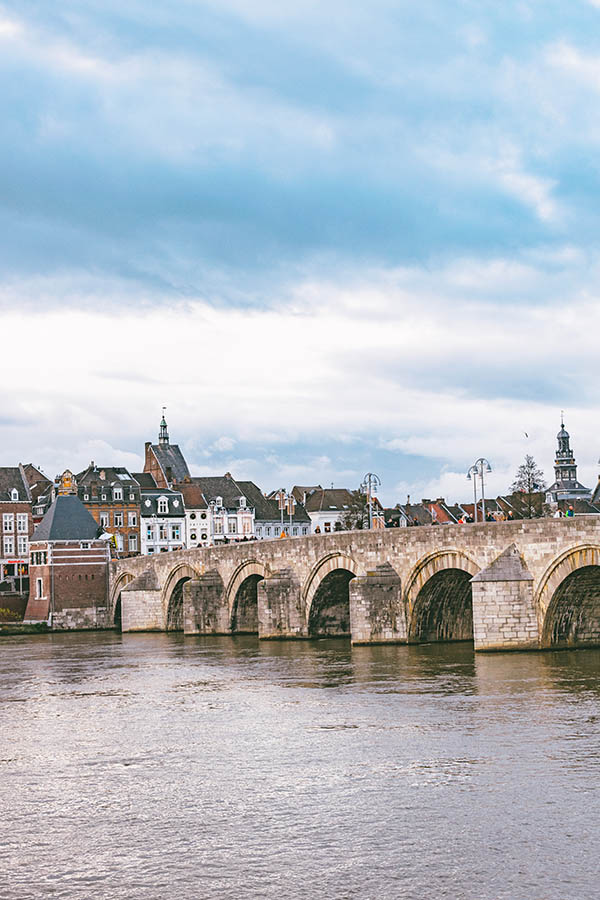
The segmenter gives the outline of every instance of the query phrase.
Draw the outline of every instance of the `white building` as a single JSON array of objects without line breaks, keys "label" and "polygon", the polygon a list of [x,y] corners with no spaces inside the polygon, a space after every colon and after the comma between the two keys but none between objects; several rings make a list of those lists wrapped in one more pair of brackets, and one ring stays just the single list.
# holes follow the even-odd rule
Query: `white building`
[{"label": "white building", "polygon": [[186,545],[186,517],[183,497],[180,491],[161,488],[148,489],[142,487],[141,498],[141,554],[146,555],[184,549]]}]

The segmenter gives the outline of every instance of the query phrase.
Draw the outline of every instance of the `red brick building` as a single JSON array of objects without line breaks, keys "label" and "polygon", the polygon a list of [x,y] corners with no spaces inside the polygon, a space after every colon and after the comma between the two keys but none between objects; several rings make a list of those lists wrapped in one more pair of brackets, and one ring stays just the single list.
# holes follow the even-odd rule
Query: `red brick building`
[{"label": "red brick building", "polygon": [[105,627],[108,603],[108,575],[109,549],[107,541],[98,540],[99,528],[96,521],[74,493],[58,495],[32,536],[30,560],[30,588],[25,621],[36,622],[45,621],[54,629]]},{"label": "red brick building", "polygon": [[28,483],[22,466],[15,467],[0,467],[0,610],[7,611],[1,618],[21,618],[26,605],[29,588],[28,576],[29,560],[29,540],[33,531],[32,506]]}]

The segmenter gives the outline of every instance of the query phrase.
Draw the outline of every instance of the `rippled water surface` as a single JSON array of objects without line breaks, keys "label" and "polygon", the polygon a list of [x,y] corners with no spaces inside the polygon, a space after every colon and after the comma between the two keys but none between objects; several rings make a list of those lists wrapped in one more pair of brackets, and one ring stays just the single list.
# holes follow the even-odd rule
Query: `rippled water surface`
[{"label": "rippled water surface", "polygon": [[458,898],[534,900],[598,897],[600,651],[475,656],[470,645],[352,648],[344,641],[260,643],[254,638],[184,638],[179,635],[118,635],[103,633],[7,638],[0,641],[0,807],[2,811],[1,898],[16,898],[355,898]]}]

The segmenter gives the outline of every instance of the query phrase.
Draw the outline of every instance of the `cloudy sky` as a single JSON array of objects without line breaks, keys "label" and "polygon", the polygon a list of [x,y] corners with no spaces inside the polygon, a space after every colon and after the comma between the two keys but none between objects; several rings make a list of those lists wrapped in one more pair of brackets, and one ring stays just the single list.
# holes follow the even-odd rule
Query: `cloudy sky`
[{"label": "cloudy sky", "polygon": [[231,472],[268,488],[313,483],[356,486],[368,470],[379,474],[386,503],[422,496],[471,497],[464,471],[481,454],[491,461],[490,491],[506,491],[525,452],[532,453],[549,477],[562,408],[586,485],[595,485],[600,445],[597,426],[600,246],[600,0],[420,0],[121,0],[0,0],[0,226],[3,385],[1,465],[33,461],[50,475],[94,461],[141,467],[144,440],[155,440],[162,407],[194,474]]}]

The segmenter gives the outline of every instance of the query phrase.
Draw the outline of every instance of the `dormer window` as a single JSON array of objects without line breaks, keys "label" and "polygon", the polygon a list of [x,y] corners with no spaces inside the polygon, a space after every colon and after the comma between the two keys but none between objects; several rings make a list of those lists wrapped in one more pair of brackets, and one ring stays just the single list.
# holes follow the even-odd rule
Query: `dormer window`
[{"label": "dormer window", "polygon": [[216,497],[215,503],[218,508],[221,508],[223,505],[223,498],[221,497]]},{"label": "dormer window", "polygon": [[11,491],[11,500],[14,501],[18,501],[19,499],[19,495],[18,490],[13,488]]},{"label": "dormer window", "polygon": [[113,490],[113,499],[116,500],[122,500],[123,498],[123,492],[122,487],[115,487]]},{"label": "dormer window", "polygon": [[159,514],[168,514],[168,499],[165,497],[159,497],[157,506]]},{"label": "dormer window", "polygon": [[246,506],[246,498],[244,497],[240,497],[239,502],[239,507],[241,508],[245,508]]}]

